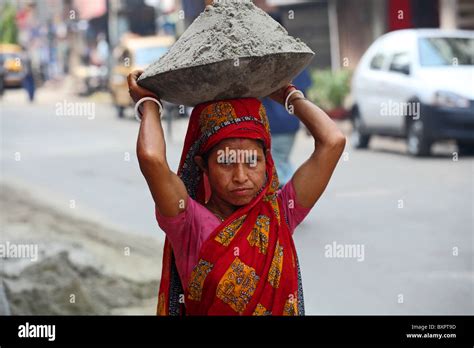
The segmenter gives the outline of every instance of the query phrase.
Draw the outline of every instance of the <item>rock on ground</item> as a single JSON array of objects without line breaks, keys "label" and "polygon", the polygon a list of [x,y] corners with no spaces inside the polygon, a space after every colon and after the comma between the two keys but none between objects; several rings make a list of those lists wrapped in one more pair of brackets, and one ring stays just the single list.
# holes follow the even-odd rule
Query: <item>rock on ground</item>
[{"label": "rock on ground", "polygon": [[7,245],[38,245],[38,259],[10,257],[1,259],[0,274],[0,315],[76,315],[119,314],[155,314],[156,302],[161,267],[162,243],[157,239],[144,237],[113,230],[82,218],[63,212],[32,197],[25,191],[13,186],[3,184],[0,193],[0,223],[1,227],[0,244]]}]

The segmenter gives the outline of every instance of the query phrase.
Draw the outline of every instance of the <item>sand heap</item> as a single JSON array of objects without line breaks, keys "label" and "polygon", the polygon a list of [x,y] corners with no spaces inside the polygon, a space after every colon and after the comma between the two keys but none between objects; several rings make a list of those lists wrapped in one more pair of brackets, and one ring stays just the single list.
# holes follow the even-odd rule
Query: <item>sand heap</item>
[{"label": "sand heap", "polygon": [[[29,245],[36,246],[37,253],[35,257],[17,257],[0,252],[0,315],[88,315],[139,314],[153,315],[156,309],[157,293],[161,269],[161,251],[163,247],[160,238],[135,235],[125,231],[118,231],[47,204],[39,197],[32,196],[24,189],[2,182],[0,193],[0,224],[2,228],[0,235],[0,243],[5,251],[5,245]],[[130,253],[125,253],[125,246]]]},{"label": "sand heap", "polygon": [[250,1],[229,0],[216,2],[206,8],[165,55],[148,67],[140,78],[140,85],[159,94],[162,99],[178,104],[193,105],[210,100],[243,97],[264,97],[287,83],[309,63],[314,53],[309,47],[298,39],[291,37],[285,29],[262,10],[258,8]]}]

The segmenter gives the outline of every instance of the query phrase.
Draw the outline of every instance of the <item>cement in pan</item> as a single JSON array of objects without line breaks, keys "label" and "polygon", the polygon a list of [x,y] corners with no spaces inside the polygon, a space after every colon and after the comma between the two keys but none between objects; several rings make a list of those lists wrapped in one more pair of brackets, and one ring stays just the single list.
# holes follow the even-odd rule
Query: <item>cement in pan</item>
[{"label": "cement in pan", "polygon": [[245,1],[222,1],[206,8],[165,55],[148,67],[139,79],[139,84],[155,93],[164,100],[174,103],[192,106],[210,100],[246,97],[264,97],[286,84],[308,64],[314,55],[313,51],[300,40],[288,35],[287,30],[251,2]]}]

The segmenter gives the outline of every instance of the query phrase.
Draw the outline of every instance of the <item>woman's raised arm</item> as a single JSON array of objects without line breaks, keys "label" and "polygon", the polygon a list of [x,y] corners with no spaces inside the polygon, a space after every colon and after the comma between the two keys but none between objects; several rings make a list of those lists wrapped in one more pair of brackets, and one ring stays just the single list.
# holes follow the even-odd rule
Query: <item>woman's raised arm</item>
[{"label": "woman's raised arm", "polygon": [[[136,148],[140,169],[146,180],[155,203],[160,213],[165,216],[175,216],[185,209],[188,197],[186,187],[180,178],[170,170],[166,157],[166,145],[158,106],[152,101],[145,101],[142,105],[141,109],[142,113],[142,120],[140,126]],[[137,80],[142,72],[138,70],[131,73],[128,77],[128,81],[131,97],[136,102],[144,97],[150,96],[159,99],[154,94],[138,85]]]},{"label": "woman's raised arm", "polygon": [[[307,208],[313,207],[327,186],[334,170],[345,147],[346,139],[344,135],[338,128],[325,112],[308,100],[301,98],[299,94],[293,94],[290,98],[290,103],[293,107],[294,114],[303,122],[315,140],[315,149],[311,156],[297,169],[292,178],[297,200],[300,205]],[[284,105],[284,95],[285,91],[290,92],[292,89],[284,88],[269,96],[274,100]]]}]

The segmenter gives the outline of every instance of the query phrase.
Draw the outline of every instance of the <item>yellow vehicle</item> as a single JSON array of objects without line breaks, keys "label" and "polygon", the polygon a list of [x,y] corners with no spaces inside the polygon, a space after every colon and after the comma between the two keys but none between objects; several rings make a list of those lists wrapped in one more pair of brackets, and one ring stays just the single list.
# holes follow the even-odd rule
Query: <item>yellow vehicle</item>
[{"label": "yellow vehicle", "polygon": [[5,86],[17,87],[21,85],[26,72],[24,68],[21,63],[23,51],[20,45],[12,44],[0,44],[0,64],[2,64],[3,76],[3,82]]},{"label": "yellow vehicle", "polygon": [[132,102],[128,90],[127,77],[130,72],[137,69],[143,69],[166,53],[171,45],[175,42],[175,38],[171,36],[149,36],[145,37],[133,36],[127,36],[122,39],[120,44],[114,49],[114,62],[112,68],[109,82],[109,86],[112,96],[113,102],[117,109],[118,117],[124,117],[125,113],[125,109],[132,106]]}]

